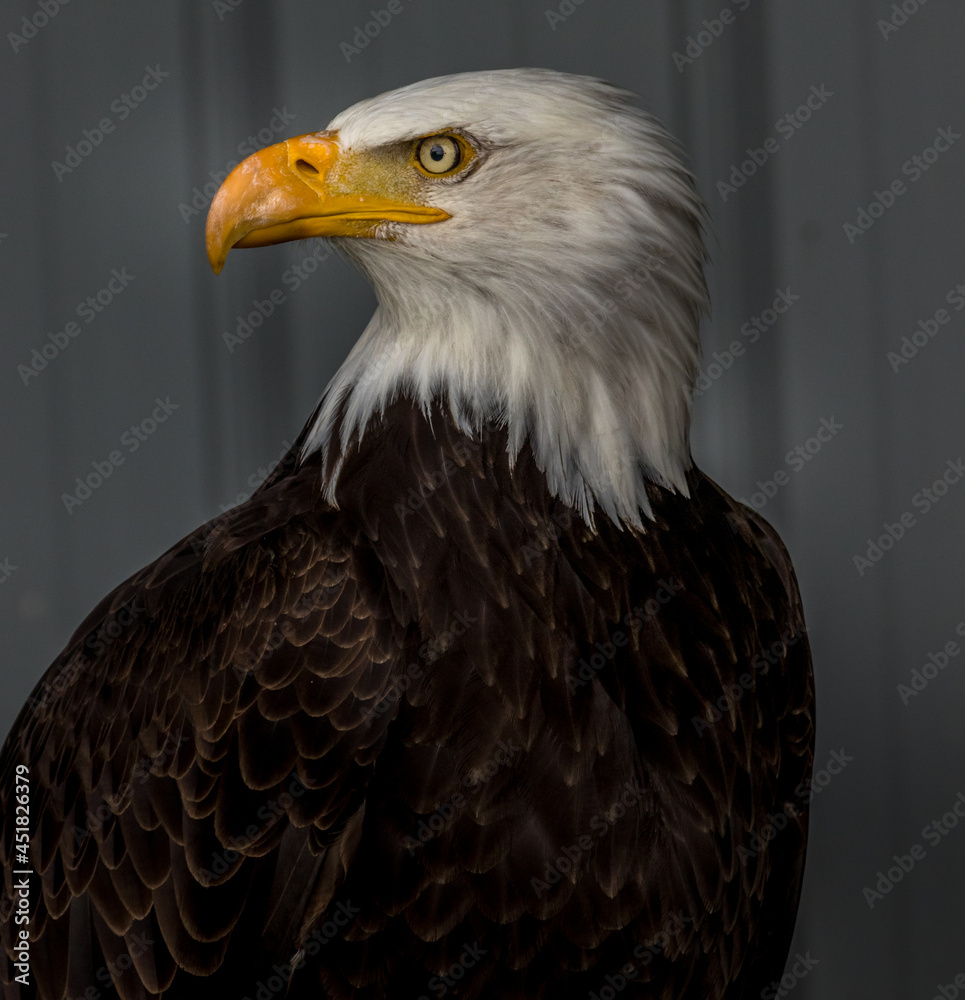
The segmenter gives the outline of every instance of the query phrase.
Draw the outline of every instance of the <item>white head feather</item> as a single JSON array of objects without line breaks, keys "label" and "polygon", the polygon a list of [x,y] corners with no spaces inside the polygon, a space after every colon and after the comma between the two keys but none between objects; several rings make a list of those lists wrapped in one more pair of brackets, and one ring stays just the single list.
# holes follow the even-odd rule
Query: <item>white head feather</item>
[{"label": "white head feather", "polygon": [[[427,80],[357,104],[331,121],[343,149],[362,150],[448,130],[464,131],[481,146],[480,165],[456,182],[438,184],[430,201],[453,217],[433,225],[385,224],[393,240],[340,238],[337,242],[371,279],[380,304],[366,330],[328,387],[302,453],[327,447],[341,409],[341,446],[363,432],[370,417],[403,392],[427,406],[440,399],[469,434],[492,418],[508,426],[511,457],[528,439],[550,490],[592,522],[594,511],[636,526],[649,511],[645,478],[686,494],[692,390],[697,367],[699,317],[707,306],[701,226],[704,208],[670,137],[658,122],[629,103],[633,95],[595,79],[534,68],[453,75]],[[327,486],[333,500],[337,474]]]}]

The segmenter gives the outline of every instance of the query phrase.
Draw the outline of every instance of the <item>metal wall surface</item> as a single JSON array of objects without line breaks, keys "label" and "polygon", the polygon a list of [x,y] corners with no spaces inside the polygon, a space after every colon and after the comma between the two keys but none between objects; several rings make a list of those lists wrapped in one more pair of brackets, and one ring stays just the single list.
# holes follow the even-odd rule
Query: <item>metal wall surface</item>
[{"label": "metal wall surface", "polygon": [[[240,255],[215,279],[204,260],[203,226],[209,196],[240,147],[316,130],[354,101],[424,77],[463,70],[538,65],[602,76],[638,92],[682,141],[711,211],[713,320],[707,323],[693,446],[698,463],[733,494],[755,504],[780,531],[794,557],[805,599],[819,690],[819,776],[805,894],[794,951],[810,955],[805,975],[786,983],[797,998],[930,998],[965,971],[965,826],[952,809],[965,789],[965,531],[962,459],[965,290],[963,36],[965,9],[949,0],[634,2],[627,0],[404,0],[364,47],[356,41],[382,0],[126,4],[109,0],[8,0],[0,16],[0,386],[0,534],[1,728],[6,732],[24,698],[81,619],[109,589],[203,521],[250,492],[297,432],[374,307],[363,279],[323,247],[296,243]],[[240,344],[224,340],[259,301],[272,313]],[[76,480],[100,469],[103,483],[83,497]]]}]

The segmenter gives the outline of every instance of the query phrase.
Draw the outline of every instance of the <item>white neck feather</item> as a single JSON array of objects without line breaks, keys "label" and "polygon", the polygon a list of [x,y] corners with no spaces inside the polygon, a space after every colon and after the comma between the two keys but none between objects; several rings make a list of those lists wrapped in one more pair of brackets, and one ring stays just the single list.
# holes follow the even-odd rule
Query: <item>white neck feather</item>
[{"label": "white neck feather", "polygon": [[[645,254],[609,288],[577,283],[561,283],[554,274],[514,275],[513,280],[455,281],[452,270],[421,260],[405,259],[359,240],[350,250],[374,282],[380,304],[370,323],[325,392],[319,413],[304,445],[303,454],[333,446],[343,449],[363,433],[369,419],[401,394],[413,398],[427,410],[434,400],[448,406],[457,425],[470,436],[489,420],[508,426],[511,459],[528,439],[551,492],[573,507],[592,525],[594,510],[637,527],[650,511],[646,490],[647,478],[687,496],[686,472],[691,464],[688,439],[693,380],[697,362],[696,327],[700,302],[674,293],[674,273],[679,283],[681,265],[662,247]],[[325,486],[333,503],[338,468]],[[341,411],[340,442],[330,440]]]},{"label": "white neck feather", "polygon": [[[654,119],[632,106],[631,96],[599,81],[542,70],[514,70],[433,79],[357,105],[333,121],[346,148],[360,149],[404,135],[417,135],[465,123],[484,150],[481,167],[462,181],[433,187],[429,197],[452,218],[427,227],[387,224],[379,239],[337,239],[336,244],[369,276],[379,300],[378,311],[328,388],[302,451],[342,452],[395,397],[409,395],[427,410],[434,401],[446,406],[467,435],[493,420],[508,427],[510,458],[528,441],[551,491],[593,524],[594,512],[637,527],[650,512],[646,480],[687,495],[690,409],[698,359],[698,325],[708,299],[703,273],[702,204],[669,136]],[[337,468],[326,488],[334,503]]]}]

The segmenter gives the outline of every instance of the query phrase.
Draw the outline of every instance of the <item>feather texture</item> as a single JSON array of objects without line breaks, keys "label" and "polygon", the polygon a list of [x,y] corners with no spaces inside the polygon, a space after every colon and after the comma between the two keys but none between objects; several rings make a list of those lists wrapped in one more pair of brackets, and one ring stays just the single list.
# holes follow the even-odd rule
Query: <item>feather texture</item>
[{"label": "feather texture", "polygon": [[[631,963],[631,996],[754,998],[784,967],[803,870],[813,732],[813,690],[799,597],[786,553],[771,528],[693,469],[688,475],[689,499],[652,484],[646,529],[588,524],[554,496],[527,445],[510,464],[505,428],[467,437],[446,411],[401,398],[340,459],[336,509],[324,498],[322,456],[282,465],[248,502],[204,526],[101,601],[35,690],[5,745],[0,776],[4,899],[13,900],[13,767],[28,763],[33,793],[31,930],[40,997],[59,1000],[111,982],[121,997],[251,996],[276,966],[296,964],[288,997],[375,998],[432,995],[434,977],[449,976],[448,994],[464,998],[586,997]],[[3,921],[2,996],[21,997],[12,964],[15,924]],[[95,651],[91,636],[115,635]]]}]

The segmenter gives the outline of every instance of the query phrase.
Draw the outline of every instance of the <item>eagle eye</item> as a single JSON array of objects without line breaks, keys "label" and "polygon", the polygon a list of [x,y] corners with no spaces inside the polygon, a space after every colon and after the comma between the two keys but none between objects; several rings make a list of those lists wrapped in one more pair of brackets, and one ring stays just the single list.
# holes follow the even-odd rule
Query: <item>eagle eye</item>
[{"label": "eagle eye", "polygon": [[423,172],[433,176],[438,176],[454,173],[468,161],[465,145],[460,139],[452,135],[435,135],[420,140],[415,149],[415,163]]}]

